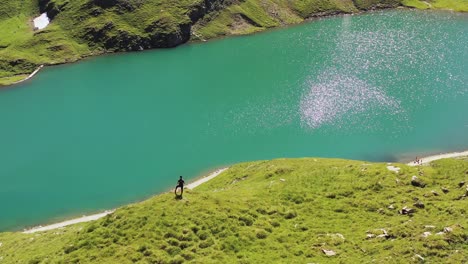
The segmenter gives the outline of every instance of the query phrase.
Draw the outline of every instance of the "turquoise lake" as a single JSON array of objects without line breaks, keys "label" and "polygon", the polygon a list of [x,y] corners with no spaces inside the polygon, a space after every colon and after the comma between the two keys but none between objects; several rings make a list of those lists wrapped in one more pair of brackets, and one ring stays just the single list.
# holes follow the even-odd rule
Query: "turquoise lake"
[{"label": "turquoise lake", "polygon": [[243,161],[289,157],[330,157],[376,161],[397,161],[427,154],[468,149],[468,14],[403,10],[394,10],[353,16],[342,16],[317,20],[309,23],[250,36],[226,38],[208,42],[184,45],[177,48],[97,57],[73,64],[46,68],[30,81],[14,87],[0,90],[0,230],[15,230],[116,207],[174,188],[180,174],[190,181],[216,168]]}]

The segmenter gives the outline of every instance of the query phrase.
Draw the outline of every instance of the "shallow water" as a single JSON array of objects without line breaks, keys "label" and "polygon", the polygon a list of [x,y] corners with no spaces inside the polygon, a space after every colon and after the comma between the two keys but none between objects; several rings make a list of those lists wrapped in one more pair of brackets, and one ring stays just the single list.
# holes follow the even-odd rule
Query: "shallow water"
[{"label": "shallow water", "polygon": [[393,162],[403,156],[468,149],[468,15],[446,12],[430,12],[395,10],[362,15],[327,18],[302,25],[251,36],[222,39],[206,43],[186,45],[173,49],[99,57],[74,64],[43,69],[33,80],[14,88],[0,91],[0,181],[0,230],[11,230],[113,207],[138,200],[174,187],[179,175],[192,179],[216,167],[243,161],[289,157],[318,156]]}]

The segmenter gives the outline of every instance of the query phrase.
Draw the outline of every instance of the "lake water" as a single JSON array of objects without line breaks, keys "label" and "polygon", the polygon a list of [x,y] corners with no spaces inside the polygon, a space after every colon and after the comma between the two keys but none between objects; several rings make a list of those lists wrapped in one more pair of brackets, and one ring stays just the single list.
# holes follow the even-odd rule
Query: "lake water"
[{"label": "lake water", "polygon": [[215,168],[242,161],[288,157],[320,156],[379,161],[391,161],[423,154],[468,149],[468,14],[395,10],[363,15],[328,18],[297,26],[244,37],[229,38],[170,49],[99,57],[69,65],[45,68],[31,81],[9,89],[0,90],[0,230],[12,230],[114,207],[174,188],[179,175],[191,180]]}]

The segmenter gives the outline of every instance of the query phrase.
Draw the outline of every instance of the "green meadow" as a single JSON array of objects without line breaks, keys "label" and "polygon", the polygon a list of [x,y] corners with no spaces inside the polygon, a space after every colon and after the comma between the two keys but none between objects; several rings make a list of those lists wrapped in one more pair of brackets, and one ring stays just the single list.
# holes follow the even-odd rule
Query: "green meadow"
[{"label": "green meadow", "polygon": [[[388,164],[334,159],[305,158],[250,162],[235,165],[214,179],[192,190],[186,190],[181,200],[171,192],[161,194],[147,200],[117,209],[114,213],[96,221],[74,225],[65,228],[31,234],[15,233],[0,233],[0,263],[358,263],[421,263],[466,263],[468,259],[468,233],[467,202],[468,158],[444,159],[419,167],[410,167],[403,164],[391,164],[401,169],[398,173],[388,170]],[[412,181],[413,175],[419,179]]]}]

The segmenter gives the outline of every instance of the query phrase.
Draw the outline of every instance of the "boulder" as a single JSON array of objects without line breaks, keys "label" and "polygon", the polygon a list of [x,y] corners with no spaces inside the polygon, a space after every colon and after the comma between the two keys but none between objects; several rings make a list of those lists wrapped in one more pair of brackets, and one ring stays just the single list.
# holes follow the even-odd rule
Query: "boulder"
[{"label": "boulder", "polygon": [[411,180],[411,184],[416,187],[420,187],[423,188],[427,185],[425,183],[420,180],[417,176],[413,175]]}]

